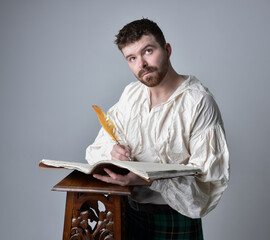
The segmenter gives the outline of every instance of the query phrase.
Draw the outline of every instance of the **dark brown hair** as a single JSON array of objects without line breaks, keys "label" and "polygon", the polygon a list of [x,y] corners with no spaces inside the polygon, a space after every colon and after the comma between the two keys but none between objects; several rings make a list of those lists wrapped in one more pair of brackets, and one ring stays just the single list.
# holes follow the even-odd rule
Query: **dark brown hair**
[{"label": "dark brown hair", "polygon": [[153,35],[162,48],[164,48],[166,43],[165,37],[164,37],[163,33],[157,24],[151,20],[144,18],[143,19],[134,21],[129,23],[122,28],[116,36],[115,44],[116,44],[121,51],[123,47],[124,47],[131,43],[133,43],[137,41],[144,35]]}]

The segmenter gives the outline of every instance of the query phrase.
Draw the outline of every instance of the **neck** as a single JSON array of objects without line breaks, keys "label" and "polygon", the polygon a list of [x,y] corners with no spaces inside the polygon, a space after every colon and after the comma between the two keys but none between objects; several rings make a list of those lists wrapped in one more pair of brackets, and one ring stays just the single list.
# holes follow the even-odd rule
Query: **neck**
[{"label": "neck", "polygon": [[177,88],[181,85],[184,80],[184,78],[183,76],[178,74],[172,67],[170,63],[168,71],[165,77],[161,83],[158,86],[150,88],[151,105],[150,110],[156,105],[167,101]]}]

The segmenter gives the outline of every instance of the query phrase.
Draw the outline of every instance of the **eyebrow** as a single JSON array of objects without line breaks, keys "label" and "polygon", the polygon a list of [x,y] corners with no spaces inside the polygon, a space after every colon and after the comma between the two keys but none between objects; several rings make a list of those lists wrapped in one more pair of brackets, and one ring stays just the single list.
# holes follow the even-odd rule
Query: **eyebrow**
[{"label": "eyebrow", "polygon": [[[147,45],[140,50],[142,52],[149,47],[156,48],[156,46],[151,44],[149,44]],[[127,59],[135,54],[130,54],[126,56],[125,59]]]}]

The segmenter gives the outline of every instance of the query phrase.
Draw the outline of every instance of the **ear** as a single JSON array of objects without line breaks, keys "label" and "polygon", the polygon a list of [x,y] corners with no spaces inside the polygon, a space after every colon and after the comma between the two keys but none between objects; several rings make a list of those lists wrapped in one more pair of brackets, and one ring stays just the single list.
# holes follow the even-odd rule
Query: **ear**
[{"label": "ear", "polygon": [[165,50],[167,53],[168,60],[170,58],[172,51],[171,45],[168,43],[166,43],[165,46]]}]

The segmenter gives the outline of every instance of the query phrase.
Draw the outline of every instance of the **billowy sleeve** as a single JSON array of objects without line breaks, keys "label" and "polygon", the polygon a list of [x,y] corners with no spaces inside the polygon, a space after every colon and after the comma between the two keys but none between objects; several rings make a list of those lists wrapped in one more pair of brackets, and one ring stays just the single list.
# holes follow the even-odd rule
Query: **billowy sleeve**
[{"label": "billowy sleeve", "polygon": [[204,216],[215,208],[228,184],[229,178],[229,154],[225,134],[221,117],[216,104],[211,96],[203,99],[198,107],[196,116],[193,120],[194,124],[189,143],[189,147],[190,157],[187,165],[199,166],[202,170],[202,174],[195,176],[188,176],[162,180],[157,180],[153,182],[150,188],[155,191],[160,192],[165,201],[173,208],[184,215],[194,218],[199,218]]},{"label": "billowy sleeve", "polygon": [[109,135],[105,132],[103,128],[101,128],[93,144],[89,145],[86,150],[86,154],[85,159],[90,163],[97,162],[101,160],[106,160],[111,159],[110,152],[112,149],[114,144],[115,144],[112,139],[110,139]]}]

